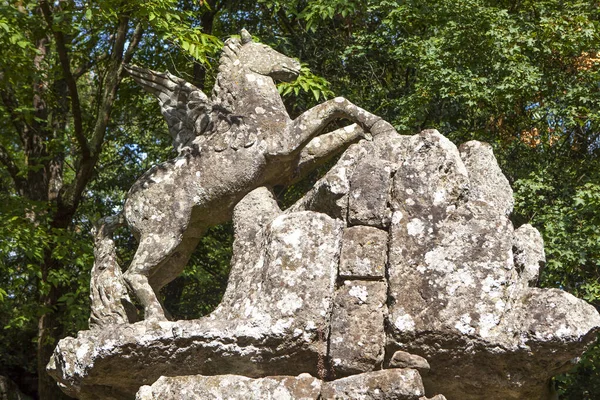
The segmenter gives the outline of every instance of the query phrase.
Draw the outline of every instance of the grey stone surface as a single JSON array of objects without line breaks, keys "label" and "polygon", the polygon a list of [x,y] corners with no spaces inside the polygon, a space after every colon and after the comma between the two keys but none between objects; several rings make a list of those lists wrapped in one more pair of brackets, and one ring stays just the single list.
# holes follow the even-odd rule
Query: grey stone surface
[{"label": "grey stone surface", "polygon": [[176,377],[172,378],[162,377],[151,386],[143,386],[137,393],[136,400],[194,400],[198,399],[213,400],[219,400],[223,399],[234,400],[319,400],[322,382],[308,374],[302,374],[296,377],[290,376],[275,376],[257,379],[253,379],[237,375],[200,376],[202,375]]},{"label": "grey stone surface", "polygon": [[101,328],[114,324],[137,322],[137,312],[128,294],[126,286],[122,279],[122,274],[117,258],[115,245],[112,237],[113,231],[124,224],[122,216],[101,218],[94,227],[94,253],[95,261],[91,273],[90,288],[91,314],[89,320],[90,329]]},{"label": "grey stone surface", "polygon": [[340,377],[380,369],[384,358],[385,335],[384,326],[387,309],[386,303],[387,291],[387,283],[378,281],[369,281],[353,280],[344,282],[336,291],[331,322],[331,330],[329,356],[335,377]]},{"label": "grey stone surface", "polygon": [[429,372],[430,366],[426,359],[417,355],[408,353],[400,350],[394,353],[389,361],[388,366],[391,368],[410,368],[418,370],[422,374]]},{"label": "grey stone surface", "polygon": [[[152,385],[141,387],[137,394],[136,400],[189,400],[193,399],[266,400],[323,400],[327,399],[364,400],[425,400],[422,383],[416,371],[407,369],[392,369],[361,374],[328,382],[324,382],[307,374],[301,374],[297,376],[274,376],[257,379],[234,375],[167,377],[162,377]],[[435,397],[434,400],[442,400],[444,397]]]},{"label": "grey stone surface", "polygon": [[512,212],[514,204],[513,193],[509,183],[499,167],[491,146],[489,144],[476,141],[469,141],[460,146],[460,156],[469,174],[469,201],[483,201],[490,205],[490,210],[496,210],[501,213],[508,215]]},{"label": "grey stone surface", "polygon": [[348,213],[348,194],[350,190],[350,179],[358,161],[367,151],[361,146],[352,144],[342,156],[336,165],[327,172],[324,177],[317,181],[308,193],[286,211],[290,213],[299,210],[317,210],[337,219],[345,220]]},{"label": "grey stone surface", "polygon": [[421,379],[417,371],[409,369],[389,369],[359,374],[325,383],[322,388],[322,398],[327,399],[352,400],[356,399],[373,400],[385,400],[389,399],[404,400],[416,400],[423,396],[425,393]]},{"label": "grey stone surface", "polygon": [[391,184],[392,166],[390,162],[373,157],[365,157],[358,162],[354,173],[351,178],[350,183],[351,196],[349,196],[348,215],[348,223],[355,225],[365,225],[379,227],[387,226],[389,222],[388,198]]},{"label": "grey stone surface", "polygon": [[340,278],[344,279],[355,278],[364,278],[385,279],[385,268],[387,260],[387,249],[388,235],[386,231],[377,228],[365,226],[353,226],[345,229],[343,235],[339,272]]},{"label": "grey stone surface", "polygon": [[[507,196],[492,194],[506,183],[496,174],[498,170],[487,148],[471,142],[468,147],[471,151],[469,168],[464,166],[456,148],[433,132],[422,134],[408,159],[395,175],[393,204],[395,208],[391,229],[389,261],[390,306],[389,319],[391,349],[400,349],[425,357],[431,366],[430,374],[424,377],[425,388],[442,393],[450,399],[479,399],[483,390],[491,398],[514,399],[542,397],[549,377],[568,369],[576,347],[581,351],[597,335],[600,319],[594,308],[564,292],[530,288],[543,257],[539,234],[527,227],[516,234],[505,213],[512,205]],[[473,162],[473,149],[485,156],[486,162]],[[420,165],[428,173],[418,173],[413,165]],[[491,184],[485,184],[485,176],[490,176]]]},{"label": "grey stone surface", "polygon": [[[269,190],[257,189],[251,193],[236,207],[234,224],[237,230],[229,285],[221,305],[209,316],[198,320],[170,322],[164,321],[145,321],[132,324],[115,325],[108,329],[79,332],[78,337],[61,340],[47,369],[54,376],[67,394],[81,399],[109,398],[108,390],[114,398],[131,399],[142,384],[150,384],[161,376],[201,374],[237,374],[253,377],[277,375],[280,370],[291,374],[310,373],[316,376],[325,375],[324,364],[334,290],[343,224],[321,213],[307,211],[280,215]],[[252,220],[264,226],[253,233]],[[252,213],[263,209],[263,216]]]},{"label": "grey stone surface", "polygon": [[543,240],[538,230],[528,224],[525,224],[514,231],[513,248],[515,266],[522,278],[531,284],[537,283],[541,271],[545,264],[545,256]]}]

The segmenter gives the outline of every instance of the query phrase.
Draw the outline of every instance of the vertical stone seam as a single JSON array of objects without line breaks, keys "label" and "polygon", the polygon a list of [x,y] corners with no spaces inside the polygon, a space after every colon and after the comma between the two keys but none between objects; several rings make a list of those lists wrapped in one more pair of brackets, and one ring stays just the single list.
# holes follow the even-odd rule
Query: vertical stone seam
[{"label": "vertical stone seam", "polygon": [[395,176],[401,166],[399,165],[397,169],[393,169],[390,175],[390,187],[388,193],[388,200],[387,205],[392,215],[388,226],[387,227],[386,260],[384,266],[384,279],[387,285],[386,302],[385,307],[387,308],[386,312],[386,316],[384,319],[384,332],[385,336],[384,351],[384,355],[382,365],[383,370],[393,355],[389,353],[388,339],[390,330],[389,327],[389,312],[392,300],[390,278],[390,259],[392,235],[392,227],[393,225],[392,220],[394,211],[392,203],[394,187]]},{"label": "vertical stone seam", "polygon": [[[339,239],[337,247],[335,264],[336,268],[334,273],[335,277],[333,284],[333,290],[329,312],[328,325],[326,330],[325,347],[326,345],[323,364],[323,376],[319,378],[324,381],[329,380],[335,380],[336,376],[331,357],[330,346],[331,348],[331,342],[332,324],[336,293],[340,282],[340,273],[339,275],[344,230],[347,225],[345,221],[340,221],[341,223],[338,230],[339,234]],[[346,214],[348,213],[348,207],[346,207]],[[348,196],[346,196],[346,202],[348,202]],[[321,358],[321,353],[319,353],[319,358]],[[321,371],[319,369],[319,375],[321,375]],[[346,220],[348,216],[346,215]]]}]

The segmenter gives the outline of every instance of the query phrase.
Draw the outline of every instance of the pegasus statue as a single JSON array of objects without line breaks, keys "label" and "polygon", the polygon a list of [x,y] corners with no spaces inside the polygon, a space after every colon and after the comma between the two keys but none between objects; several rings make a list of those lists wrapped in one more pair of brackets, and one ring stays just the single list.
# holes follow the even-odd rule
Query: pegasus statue
[{"label": "pegasus statue", "polygon": [[[234,206],[249,192],[261,186],[288,185],[320,163],[338,154],[350,144],[370,134],[393,128],[387,122],[340,97],[327,101],[308,110],[295,119],[290,119],[273,80],[294,80],[300,73],[300,63],[263,44],[255,42],[247,31],[242,30],[240,38],[230,38],[225,43],[214,88],[210,98],[195,86],[169,73],[160,73],[131,65],[125,67],[130,76],[146,90],[157,97],[178,154],[176,158],[155,166],[142,175],[128,192],[123,214],[140,245],[123,277],[143,307],[145,320],[166,320],[165,312],[157,296],[158,291],[182,272],[200,239],[209,227],[231,220]],[[346,119],[354,124],[324,134],[324,131],[335,119]]]}]

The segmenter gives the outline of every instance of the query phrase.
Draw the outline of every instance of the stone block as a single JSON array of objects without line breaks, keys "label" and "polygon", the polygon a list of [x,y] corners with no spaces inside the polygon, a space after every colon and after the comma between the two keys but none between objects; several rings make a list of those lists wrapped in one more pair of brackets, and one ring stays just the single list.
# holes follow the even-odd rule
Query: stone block
[{"label": "stone block", "polygon": [[[361,374],[328,382],[324,382],[307,374],[301,374],[297,376],[271,376],[255,379],[234,375],[162,377],[153,384],[140,387],[135,400],[219,400],[223,399],[234,400],[355,400],[428,400],[424,395],[423,384],[417,371],[410,369],[388,369]],[[444,396],[437,396],[430,400],[445,400]]]},{"label": "stone block", "polygon": [[425,393],[420,375],[416,370],[408,369],[388,369],[355,375],[322,384],[322,399],[353,400],[359,399],[364,400],[419,400]]},{"label": "stone block", "polygon": [[346,376],[352,374],[371,371],[378,369],[383,361],[385,341],[384,322],[387,311],[386,301],[387,291],[387,286],[386,282],[370,281],[345,281],[343,285],[337,289],[335,298],[331,324],[330,349],[330,357],[335,377]]},{"label": "stone block", "polygon": [[430,366],[426,359],[420,356],[403,351],[400,350],[395,352],[389,361],[389,368],[409,368],[416,369],[422,374],[429,371]]},{"label": "stone block", "polygon": [[297,376],[274,376],[256,379],[252,379],[244,376],[232,375],[204,376],[200,375],[176,377],[161,377],[153,385],[140,387],[135,400],[219,400],[223,399],[234,400],[262,400],[266,399],[289,400],[318,400],[322,382],[308,374],[301,374]]},{"label": "stone block", "polygon": [[377,228],[365,226],[355,226],[346,228],[343,234],[341,255],[340,259],[339,274],[342,279],[353,278],[372,278],[385,279],[385,267],[387,260],[387,232]]},{"label": "stone block", "polygon": [[349,197],[348,210],[348,222],[352,225],[366,225],[378,227],[384,227],[389,224],[390,214],[388,206],[388,196],[391,184],[391,179],[393,167],[392,163],[377,158],[366,156],[358,162],[355,172],[350,181],[350,189],[351,193]]}]

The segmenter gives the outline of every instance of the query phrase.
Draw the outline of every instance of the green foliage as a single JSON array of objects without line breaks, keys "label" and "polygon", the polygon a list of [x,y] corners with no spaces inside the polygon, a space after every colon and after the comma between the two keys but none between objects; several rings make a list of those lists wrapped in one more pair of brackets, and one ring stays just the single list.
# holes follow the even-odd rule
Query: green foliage
[{"label": "green foliage", "polygon": [[[266,43],[304,63],[299,80],[278,85],[292,116],[337,93],[392,122],[401,133],[412,134],[424,128],[437,128],[458,143],[473,139],[489,141],[516,192],[515,225],[529,222],[541,230],[546,244],[547,263],[539,285],[563,288],[600,308],[599,264],[600,256],[600,153],[599,18],[596,4],[588,1],[422,0],[344,1],[340,0],[178,1],[173,0],[129,1],[102,0],[94,2],[52,2],[52,31],[35,0],[0,4],[0,47],[4,50],[0,65],[0,257],[0,372],[15,376],[37,373],[34,350],[39,316],[48,312],[59,322],[55,337],[72,334],[86,325],[88,314],[88,285],[92,259],[90,228],[95,219],[121,211],[127,189],[147,168],[174,155],[169,136],[155,101],[127,78],[120,84],[95,168],[67,225],[57,226],[55,216],[64,210],[55,198],[35,198],[25,193],[16,180],[39,183],[51,160],[62,160],[61,180],[66,187],[77,179],[83,158],[74,127],[74,112],[57,51],[55,31],[64,35],[71,69],[76,76],[84,136],[91,141],[110,70],[110,57],[119,22],[128,17],[128,38],[137,26],[144,32],[132,62],[157,70],[169,70],[209,90],[216,71],[217,55],[224,39],[244,27]],[[231,225],[215,228],[204,238],[187,271],[163,290],[164,302],[177,318],[193,318],[208,313],[218,302],[226,284],[231,248]],[[592,399],[599,391],[600,346],[589,351],[573,371],[555,380],[564,399]],[[302,195],[319,176],[317,172],[293,188],[277,188],[285,207]],[[130,232],[121,229],[116,236],[122,266],[128,265],[136,246]],[[33,154],[24,141],[22,126],[29,124],[41,132],[45,151]],[[48,307],[39,304],[42,296],[56,293],[55,303]]]},{"label": "green foliage", "polygon": [[294,82],[283,82],[277,85],[279,93],[283,96],[287,96],[293,93],[296,97],[299,95],[301,90],[307,93],[312,93],[316,101],[323,100],[333,97],[334,93],[329,89],[330,83],[325,79],[312,73],[306,65],[302,65],[300,76]]}]

